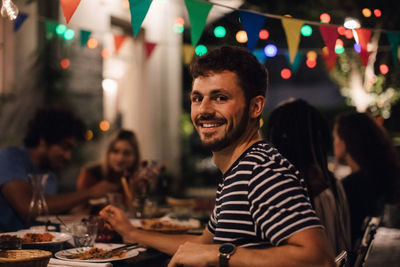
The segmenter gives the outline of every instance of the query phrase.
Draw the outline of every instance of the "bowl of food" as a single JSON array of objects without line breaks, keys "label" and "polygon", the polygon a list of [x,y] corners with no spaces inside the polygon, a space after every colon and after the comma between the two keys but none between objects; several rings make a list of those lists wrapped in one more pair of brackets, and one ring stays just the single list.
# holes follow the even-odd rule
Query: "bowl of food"
[{"label": "bowl of food", "polygon": [[0,236],[0,248],[1,250],[14,249],[21,249],[23,240],[16,235],[8,234],[3,234],[1,235]]},{"label": "bowl of food", "polygon": [[25,266],[34,267],[43,267],[47,266],[52,255],[52,253],[48,251],[32,249],[21,249],[17,250],[4,250],[0,251],[0,266],[21,267],[27,267]]}]

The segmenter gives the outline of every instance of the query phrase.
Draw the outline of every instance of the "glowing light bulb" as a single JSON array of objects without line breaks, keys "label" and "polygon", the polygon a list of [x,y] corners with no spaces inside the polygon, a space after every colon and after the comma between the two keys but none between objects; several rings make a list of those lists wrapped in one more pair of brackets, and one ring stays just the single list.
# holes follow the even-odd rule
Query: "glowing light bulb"
[{"label": "glowing light bulb", "polygon": [[3,2],[0,13],[1,13],[2,16],[10,20],[14,20],[17,18],[19,11],[17,6],[10,0],[3,0]]}]

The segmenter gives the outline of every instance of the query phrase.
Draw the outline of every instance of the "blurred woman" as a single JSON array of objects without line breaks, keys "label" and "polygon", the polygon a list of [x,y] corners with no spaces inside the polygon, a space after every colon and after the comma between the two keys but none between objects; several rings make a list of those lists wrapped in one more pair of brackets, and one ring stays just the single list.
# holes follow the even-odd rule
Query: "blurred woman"
[{"label": "blurred woman", "polygon": [[345,177],[342,181],[349,203],[351,218],[351,227],[353,243],[361,237],[362,233],[362,224],[366,216],[382,216],[385,203],[393,202],[395,199],[399,174],[399,167],[398,156],[389,136],[383,127],[379,126],[373,117],[365,113],[352,112],[343,114],[337,117],[333,131],[334,141],[334,153],[336,159],[345,163],[350,166],[352,172],[349,176]]},{"label": "blurred woman", "polygon": [[[82,190],[88,188],[101,181],[106,180],[116,184],[121,185],[121,177],[126,177],[126,179],[133,179],[133,178],[139,169],[140,161],[140,154],[136,136],[132,131],[126,130],[119,130],[111,139],[107,148],[105,157],[103,162],[89,165],[82,168],[77,182],[77,189]],[[122,187],[120,187],[121,191],[122,193]]]},{"label": "blurred woman", "polygon": [[268,139],[280,152],[284,156],[299,170],[303,177],[307,186],[312,205],[325,228],[327,236],[335,252],[338,253],[342,250],[347,250],[351,248],[350,237],[350,226],[348,206],[345,194],[340,182],[335,179],[333,175],[328,169],[328,165],[327,156],[332,146],[331,136],[329,128],[325,120],[318,110],[303,100],[294,100],[292,99],[279,106],[271,113],[267,127]]}]

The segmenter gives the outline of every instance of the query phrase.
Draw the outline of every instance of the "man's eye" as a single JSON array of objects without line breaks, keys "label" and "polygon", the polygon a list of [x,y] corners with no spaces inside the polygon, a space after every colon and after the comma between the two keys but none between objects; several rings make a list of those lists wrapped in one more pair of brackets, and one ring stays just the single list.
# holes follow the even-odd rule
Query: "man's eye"
[{"label": "man's eye", "polygon": [[225,96],[217,96],[216,99],[216,101],[220,101],[218,102],[222,101],[226,101],[228,98]]},{"label": "man's eye", "polygon": [[198,96],[194,96],[193,98],[192,96],[192,102],[201,102],[202,98]]}]

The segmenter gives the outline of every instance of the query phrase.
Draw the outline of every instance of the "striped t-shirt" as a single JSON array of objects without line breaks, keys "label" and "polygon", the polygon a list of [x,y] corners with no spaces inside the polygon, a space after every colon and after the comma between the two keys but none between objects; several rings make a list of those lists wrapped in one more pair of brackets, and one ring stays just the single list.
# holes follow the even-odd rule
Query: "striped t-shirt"
[{"label": "striped t-shirt", "polygon": [[222,177],[222,181],[218,186],[216,197],[216,204],[212,213],[207,228],[214,236],[214,243],[224,243],[229,242],[241,247],[261,247],[276,246],[296,232],[313,227],[322,227],[310,203],[304,182],[296,168],[274,148],[264,141],[260,141],[247,149]]}]

